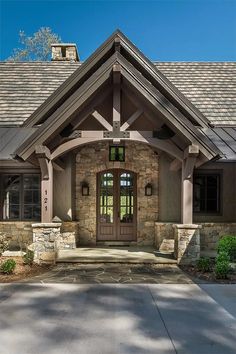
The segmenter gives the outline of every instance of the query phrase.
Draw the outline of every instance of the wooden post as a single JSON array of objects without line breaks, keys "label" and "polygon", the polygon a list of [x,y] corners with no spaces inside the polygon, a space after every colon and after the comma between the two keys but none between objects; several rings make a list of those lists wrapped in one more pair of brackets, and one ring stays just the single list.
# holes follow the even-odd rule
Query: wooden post
[{"label": "wooden post", "polygon": [[184,160],[182,163],[182,199],[181,214],[182,224],[192,224],[193,220],[193,172],[197,157],[199,154],[199,150],[198,146],[192,145],[185,150],[184,155]]},{"label": "wooden post", "polygon": [[[116,63],[113,67],[113,130],[114,134],[119,133],[120,131],[121,111],[121,78],[120,65]],[[121,139],[113,139],[114,144],[115,143],[119,143]]]},{"label": "wooden post", "polygon": [[38,158],[39,163],[41,171],[41,222],[44,223],[50,223],[52,222],[53,214],[53,166],[52,162],[50,158],[50,152],[48,148],[44,146],[37,146],[36,149],[36,155]]}]

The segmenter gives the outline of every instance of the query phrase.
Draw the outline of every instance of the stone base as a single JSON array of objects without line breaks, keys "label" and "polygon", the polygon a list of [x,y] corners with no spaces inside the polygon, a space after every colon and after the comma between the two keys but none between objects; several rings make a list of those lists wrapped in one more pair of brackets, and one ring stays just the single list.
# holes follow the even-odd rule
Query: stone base
[{"label": "stone base", "polygon": [[201,226],[192,224],[183,224],[181,225],[174,225],[175,233],[174,254],[178,264],[187,265],[194,265],[200,257],[200,230]]},{"label": "stone base", "polygon": [[60,237],[60,233],[61,223],[38,223],[36,224],[32,224],[33,236],[33,243],[31,248],[34,252],[34,262],[40,264],[44,263],[49,264],[55,264],[56,260],[57,250],[57,242]]}]

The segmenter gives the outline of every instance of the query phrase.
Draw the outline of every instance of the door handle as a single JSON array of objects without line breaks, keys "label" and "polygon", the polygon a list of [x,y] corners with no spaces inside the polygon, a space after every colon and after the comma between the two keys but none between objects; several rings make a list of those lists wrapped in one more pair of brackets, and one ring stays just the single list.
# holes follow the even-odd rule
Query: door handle
[{"label": "door handle", "polygon": [[118,218],[120,218],[120,212],[118,210]]}]

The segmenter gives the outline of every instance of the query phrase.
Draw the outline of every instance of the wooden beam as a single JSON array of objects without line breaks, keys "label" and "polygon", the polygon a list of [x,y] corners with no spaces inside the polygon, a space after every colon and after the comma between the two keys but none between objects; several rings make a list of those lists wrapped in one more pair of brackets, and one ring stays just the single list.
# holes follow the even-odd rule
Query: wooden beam
[{"label": "wooden beam", "polygon": [[[154,112],[143,102],[145,100],[143,99],[139,99],[126,84],[122,83],[122,88],[124,89],[125,93],[130,100],[138,109],[143,111],[150,122],[155,125],[156,124],[158,124],[158,121],[156,117]],[[164,124],[164,121],[161,123]]]},{"label": "wooden beam", "polygon": [[162,95],[160,91],[155,88],[145,77],[141,76],[137,69],[134,68],[127,60],[122,57],[122,63],[121,72],[122,76],[128,81],[131,86],[141,93],[144,98],[155,108],[164,115],[169,123],[172,128],[172,126],[188,138],[189,142],[193,143],[198,142],[201,147],[201,151],[209,160],[216,156],[216,149],[214,145],[181,113],[173,104]]},{"label": "wooden beam", "polygon": [[53,167],[51,159],[51,153],[49,149],[45,146],[41,145],[37,145],[35,148],[35,152],[38,159],[41,171],[41,222],[45,223],[52,222],[53,214]]},{"label": "wooden beam", "polygon": [[94,111],[94,107],[98,105],[103,102],[111,91],[111,88],[108,86],[96,94],[96,98],[95,96],[90,103],[89,101],[85,108],[82,109],[71,122],[72,126],[73,124],[73,129],[77,129]]},{"label": "wooden beam", "polygon": [[181,161],[177,159],[174,159],[170,164],[170,168],[169,166],[170,171],[177,171],[181,169],[182,165]]},{"label": "wooden beam", "polygon": [[197,157],[199,154],[199,146],[197,145],[192,145],[194,144],[190,145],[184,150],[184,158],[193,157]]},{"label": "wooden beam", "polygon": [[48,158],[46,159],[50,159],[51,155],[51,153],[47,146],[41,145],[36,145],[35,148],[35,152],[38,158],[43,157]]},{"label": "wooden beam", "polygon": [[[113,133],[120,132],[121,110],[121,69],[119,64],[115,64],[113,67],[113,132],[115,132]],[[115,143],[119,143],[121,139],[117,138],[116,138],[112,140]]]},{"label": "wooden beam", "polygon": [[182,218],[182,223],[185,224],[192,224],[193,218],[193,173],[197,158],[199,154],[199,147],[195,145],[190,145],[185,149],[184,154],[184,160],[182,164],[182,214],[181,212]]},{"label": "wooden beam", "polygon": [[58,171],[64,171],[66,167],[65,163],[61,160],[60,159],[56,159],[58,160],[52,162],[53,166],[54,169]]},{"label": "wooden beam", "polygon": [[[127,137],[122,138],[122,140],[142,142],[160,150],[162,150],[181,161],[183,160],[183,151],[181,150],[169,141],[153,138],[153,131],[126,131],[126,133],[129,133],[129,138]],[[100,141],[108,141],[113,139],[114,137],[104,138],[104,133],[106,132],[100,131],[80,131],[80,137],[73,139],[62,144],[54,150],[51,155],[51,159],[54,160],[60,156],[73,149],[77,147],[91,142]]]},{"label": "wooden beam", "polygon": [[111,56],[108,60],[97,69],[97,71],[90,76],[87,81],[78,88],[47,120],[47,121],[40,126],[37,131],[30,136],[16,151],[16,154],[25,160],[33,153],[35,149],[35,145],[39,145],[43,143],[53,136],[55,136],[62,126],[65,126],[68,122],[73,113],[81,107],[103,84],[109,80],[112,68],[116,60],[118,52]]},{"label": "wooden beam", "polygon": [[124,122],[120,129],[122,131],[124,131],[128,129],[140,116],[143,112],[143,110],[141,109],[139,109],[133,113],[126,122]]},{"label": "wooden beam", "polygon": [[95,110],[92,114],[92,115],[103,127],[109,131],[112,131],[112,127],[108,121],[98,112]]}]

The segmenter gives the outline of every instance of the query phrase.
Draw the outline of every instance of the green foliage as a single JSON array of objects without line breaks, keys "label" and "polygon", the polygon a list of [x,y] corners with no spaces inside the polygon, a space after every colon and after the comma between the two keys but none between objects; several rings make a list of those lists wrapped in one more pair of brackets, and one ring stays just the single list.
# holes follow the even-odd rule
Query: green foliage
[{"label": "green foliage", "polygon": [[0,233],[0,257],[7,249],[8,251],[9,243],[7,239],[5,234]]},{"label": "green foliage", "polygon": [[210,271],[210,259],[205,257],[201,257],[197,262],[197,269],[200,271],[206,272]]},{"label": "green foliage", "polygon": [[15,260],[11,259],[8,259],[2,263],[1,266],[1,272],[5,274],[12,274],[16,266],[16,264]]},{"label": "green foliage", "polygon": [[218,255],[216,259],[216,263],[219,262],[217,263],[224,262],[230,262],[230,257],[228,253],[224,251],[221,251]]},{"label": "green foliage", "polygon": [[218,247],[218,253],[221,253],[222,251],[227,252],[229,256],[231,261],[236,261],[236,236],[224,236],[219,240]]},{"label": "green foliage", "polygon": [[23,258],[23,263],[28,265],[32,265],[34,260],[34,253],[33,251],[28,249],[22,258]]},{"label": "green foliage", "polygon": [[230,270],[230,266],[228,261],[221,261],[223,262],[218,262],[216,263],[214,271],[215,271],[216,278],[221,279],[227,279],[228,277],[229,272]]},{"label": "green foliage", "polygon": [[224,279],[228,278],[228,275],[230,271],[230,258],[228,253],[224,251],[221,251],[217,257],[216,260],[216,262],[214,270],[216,277],[216,278],[220,279]]},{"label": "green foliage", "polygon": [[61,38],[57,34],[53,33],[49,27],[41,27],[38,31],[33,34],[33,36],[26,36],[24,31],[19,31],[19,41],[21,45],[21,48],[17,48],[13,49],[13,54],[6,60],[11,61],[49,61],[51,56],[51,43],[57,43],[61,42]]}]

